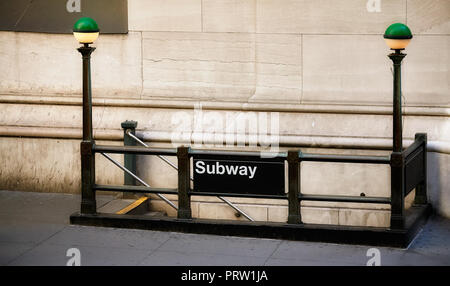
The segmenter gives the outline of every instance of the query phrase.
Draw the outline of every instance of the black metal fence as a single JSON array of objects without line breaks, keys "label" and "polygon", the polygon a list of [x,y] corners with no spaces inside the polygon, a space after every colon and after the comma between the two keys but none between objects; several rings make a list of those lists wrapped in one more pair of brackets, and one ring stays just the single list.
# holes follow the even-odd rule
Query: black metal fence
[{"label": "black metal fence", "polygon": [[[403,229],[405,224],[405,198],[414,188],[416,192],[414,203],[423,205],[427,204],[426,174],[427,166],[426,153],[427,139],[426,134],[416,134],[414,143],[402,152],[393,152],[388,156],[366,156],[307,154],[295,149],[278,153],[274,158],[283,162],[287,161],[288,167],[288,191],[286,196],[206,192],[192,192],[190,185],[191,173],[190,159],[197,155],[218,155],[241,156],[247,158],[260,158],[261,152],[197,150],[182,146],[177,148],[163,148],[132,146],[118,146],[92,145],[91,154],[100,153],[127,172],[129,180],[125,179],[126,185],[98,185],[93,180],[88,189],[93,190],[89,193],[83,194],[83,200],[94,200],[93,204],[95,205],[95,191],[111,191],[137,193],[170,194],[178,196],[178,207],[171,205],[177,209],[177,218],[182,219],[192,219],[191,204],[191,195],[202,196],[237,197],[283,199],[288,200],[288,224],[302,224],[301,211],[301,201],[317,201],[363,203],[391,204],[391,229]],[[390,165],[391,171],[391,197],[385,197],[318,195],[302,194],[300,184],[302,162],[328,162],[366,164],[383,164]],[[145,186],[136,186],[134,179],[140,179],[132,173],[136,171],[134,155],[139,155],[177,156],[178,165],[178,188],[153,188],[142,182]],[[124,154],[129,157],[125,161],[126,168],[120,165],[110,157],[106,153]],[[134,126],[123,125],[125,139],[128,129],[131,129],[134,135]],[[95,168],[95,164],[82,164],[82,168],[91,167]],[[124,142],[128,145],[134,145],[133,143]],[[90,211],[84,213],[94,213]]]}]

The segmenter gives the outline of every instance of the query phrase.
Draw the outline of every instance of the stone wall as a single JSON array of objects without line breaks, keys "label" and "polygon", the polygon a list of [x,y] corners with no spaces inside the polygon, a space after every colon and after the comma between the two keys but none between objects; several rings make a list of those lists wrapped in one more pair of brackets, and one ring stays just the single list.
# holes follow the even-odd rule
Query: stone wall
[{"label": "stone wall", "polygon": [[[411,144],[415,133],[427,132],[429,141],[429,181],[430,199],[438,213],[450,217],[449,161],[450,147],[450,0],[380,0],[379,12],[367,6],[367,0],[128,0],[129,31],[128,35],[100,35],[92,60],[92,73],[95,138],[106,144],[119,144],[122,137],[121,121],[138,120],[138,134],[151,144],[165,146],[170,145],[174,116],[181,112],[193,118],[196,106],[202,106],[203,113],[218,117],[278,113],[281,150],[296,148],[324,153],[387,154],[391,146],[392,78],[389,51],[382,38],[385,28],[396,21],[406,23],[415,35],[406,52],[403,68],[404,137],[405,145]],[[0,186],[4,189],[51,192],[80,192],[79,139],[81,135],[81,59],[76,49],[78,45],[72,35],[8,32],[0,32]],[[328,164],[324,166],[304,166],[304,191],[310,193],[389,195],[389,170],[383,167]],[[307,206],[305,216],[316,222],[330,222],[344,224],[364,223],[371,225],[384,225],[389,221],[387,208],[376,206],[318,204]],[[251,214],[262,220],[283,220],[287,209],[279,202],[236,200]],[[166,186],[175,184],[175,173],[154,171],[165,168],[155,158],[139,158],[139,173],[153,185]],[[213,199],[194,199],[194,215],[234,217],[232,211],[217,211],[222,207]],[[99,158],[97,173],[99,181],[118,184],[123,182],[122,172]],[[223,129],[219,121],[208,127],[217,134]],[[192,135],[196,132],[192,122],[186,130]],[[342,177],[352,177],[356,182],[343,181]],[[156,199],[153,203],[156,209],[159,203]]]}]

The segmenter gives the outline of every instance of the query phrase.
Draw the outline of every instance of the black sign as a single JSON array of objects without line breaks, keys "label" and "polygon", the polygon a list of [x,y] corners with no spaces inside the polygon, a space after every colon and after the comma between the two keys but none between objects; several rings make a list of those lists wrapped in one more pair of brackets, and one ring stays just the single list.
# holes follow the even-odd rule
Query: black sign
[{"label": "black sign", "polygon": [[89,17],[94,19],[97,23],[100,29],[100,33],[128,33],[128,23],[127,0],[0,0],[0,30],[13,31],[38,32],[55,33],[72,33],[72,29],[75,22],[82,17]]},{"label": "black sign", "polygon": [[202,156],[194,156],[193,160],[194,176],[194,192],[234,193],[241,194],[274,195],[285,196],[285,172],[284,161],[274,158],[243,157],[239,156],[211,155],[204,155]]}]

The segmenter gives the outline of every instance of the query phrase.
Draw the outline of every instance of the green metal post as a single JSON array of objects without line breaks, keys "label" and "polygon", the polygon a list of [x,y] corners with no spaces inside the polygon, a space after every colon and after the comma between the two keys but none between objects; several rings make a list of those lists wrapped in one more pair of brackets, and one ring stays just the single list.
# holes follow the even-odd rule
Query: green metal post
[{"label": "green metal post", "polygon": [[404,154],[400,152],[393,152],[391,155],[391,160],[390,164],[391,168],[391,216],[390,229],[403,229],[405,220],[404,215],[404,207],[405,185],[405,161]]},{"label": "green metal post", "polygon": [[300,159],[301,151],[288,151],[287,162],[288,160],[288,223],[293,224],[297,224],[303,222],[301,221],[300,198]]},{"label": "green metal post", "polygon": [[[135,121],[128,121],[128,120],[121,123],[121,127],[122,127],[124,132],[123,134],[124,142],[124,146],[135,146],[137,145],[135,140],[128,135],[127,136],[127,132],[131,133],[132,135],[136,135],[135,132],[138,123]],[[124,166],[133,173],[136,174],[136,154],[124,154]],[[124,184],[127,185],[136,185],[136,181],[133,177],[126,173],[125,172],[124,179]]]},{"label": "green metal post", "polygon": [[427,199],[427,134],[423,133],[419,133],[415,135],[415,140],[423,140],[423,172],[424,180],[420,184],[416,186],[416,190],[414,204],[423,205],[423,204],[427,204],[428,200]]},{"label": "green metal post", "polygon": [[[121,123],[121,126],[123,129],[124,146],[136,146],[137,142],[127,134],[128,132],[135,136],[135,131],[138,123],[135,121],[128,121],[128,120]],[[124,156],[124,167],[131,171],[135,175],[137,171],[136,164],[136,154],[128,154],[127,152]],[[128,173],[124,172],[124,185],[136,185],[136,179],[131,176]],[[135,199],[136,195],[132,193],[123,193],[123,199]]]},{"label": "green metal post", "polygon": [[93,188],[95,181],[95,155],[93,152],[93,146],[95,143],[93,138],[92,115],[92,100],[91,85],[90,62],[90,57],[95,48],[91,47],[87,44],[77,49],[82,54],[83,66],[83,111],[83,137],[80,145],[81,159],[81,182],[82,188],[81,192],[82,196],[81,207],[81,213],[90,214],[96,213],[96,207],[95,192]]},{"label": "green metal post", "polygon": [[393,62],[394,67],[393,90],[393,152],[402,152],[402,107],[401,98],[402,94],[401,89],[401,63],[406,54],[402,54],[400,50],[396,50],[395,53],[390,53],[389,57]]},{"label": "green metal post", "polygon": [[402,153],[403,146],[402,145],[402,123],[401,82],[401,63],[406,54],[401,53],[401,50],[395,50],[395,53],[391,53],[389,57],[392,61],[394,66],[393,89],[393,152],[391,155],[391,163],[390,161],[391,169],[391,229],[402,229],[404,226],[404,206],[405,184],[405,159]]},{"label": "green metal post", "polygon": [[178,167],[178,212],[177,217],[180,219],[191,219],[192,217],[190,195],[190,158],[189,156],[190,148],[182,146],[177,148]]}]

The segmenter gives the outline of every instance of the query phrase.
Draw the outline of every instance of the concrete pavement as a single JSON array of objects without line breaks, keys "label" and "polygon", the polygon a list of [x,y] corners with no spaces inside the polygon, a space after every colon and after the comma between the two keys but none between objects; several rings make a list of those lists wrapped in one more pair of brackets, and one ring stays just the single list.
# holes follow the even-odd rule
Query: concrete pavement
[{"label": "concrete pavement", "polygon": [[[370,246],[347,245],[307,242],[205,235],[139,230],[79,226],[69,225],[69,216],[80,208],[80,195],[17,192],[9,191],[0,191],[0,265],[47,265],[64,266],[73,256],[67,256],[67,251],[74,248],[80,251],[80,265],[178,265],[193,266],[198,265],[251,266],[337,265],[364,266],[372,256],[367,256]],[[433,216],[407,250],[382,247],[378,247],[382,265],[450,265],[450,220]],[[112,200],[113,196],[97,196],[99,207]]]}]

